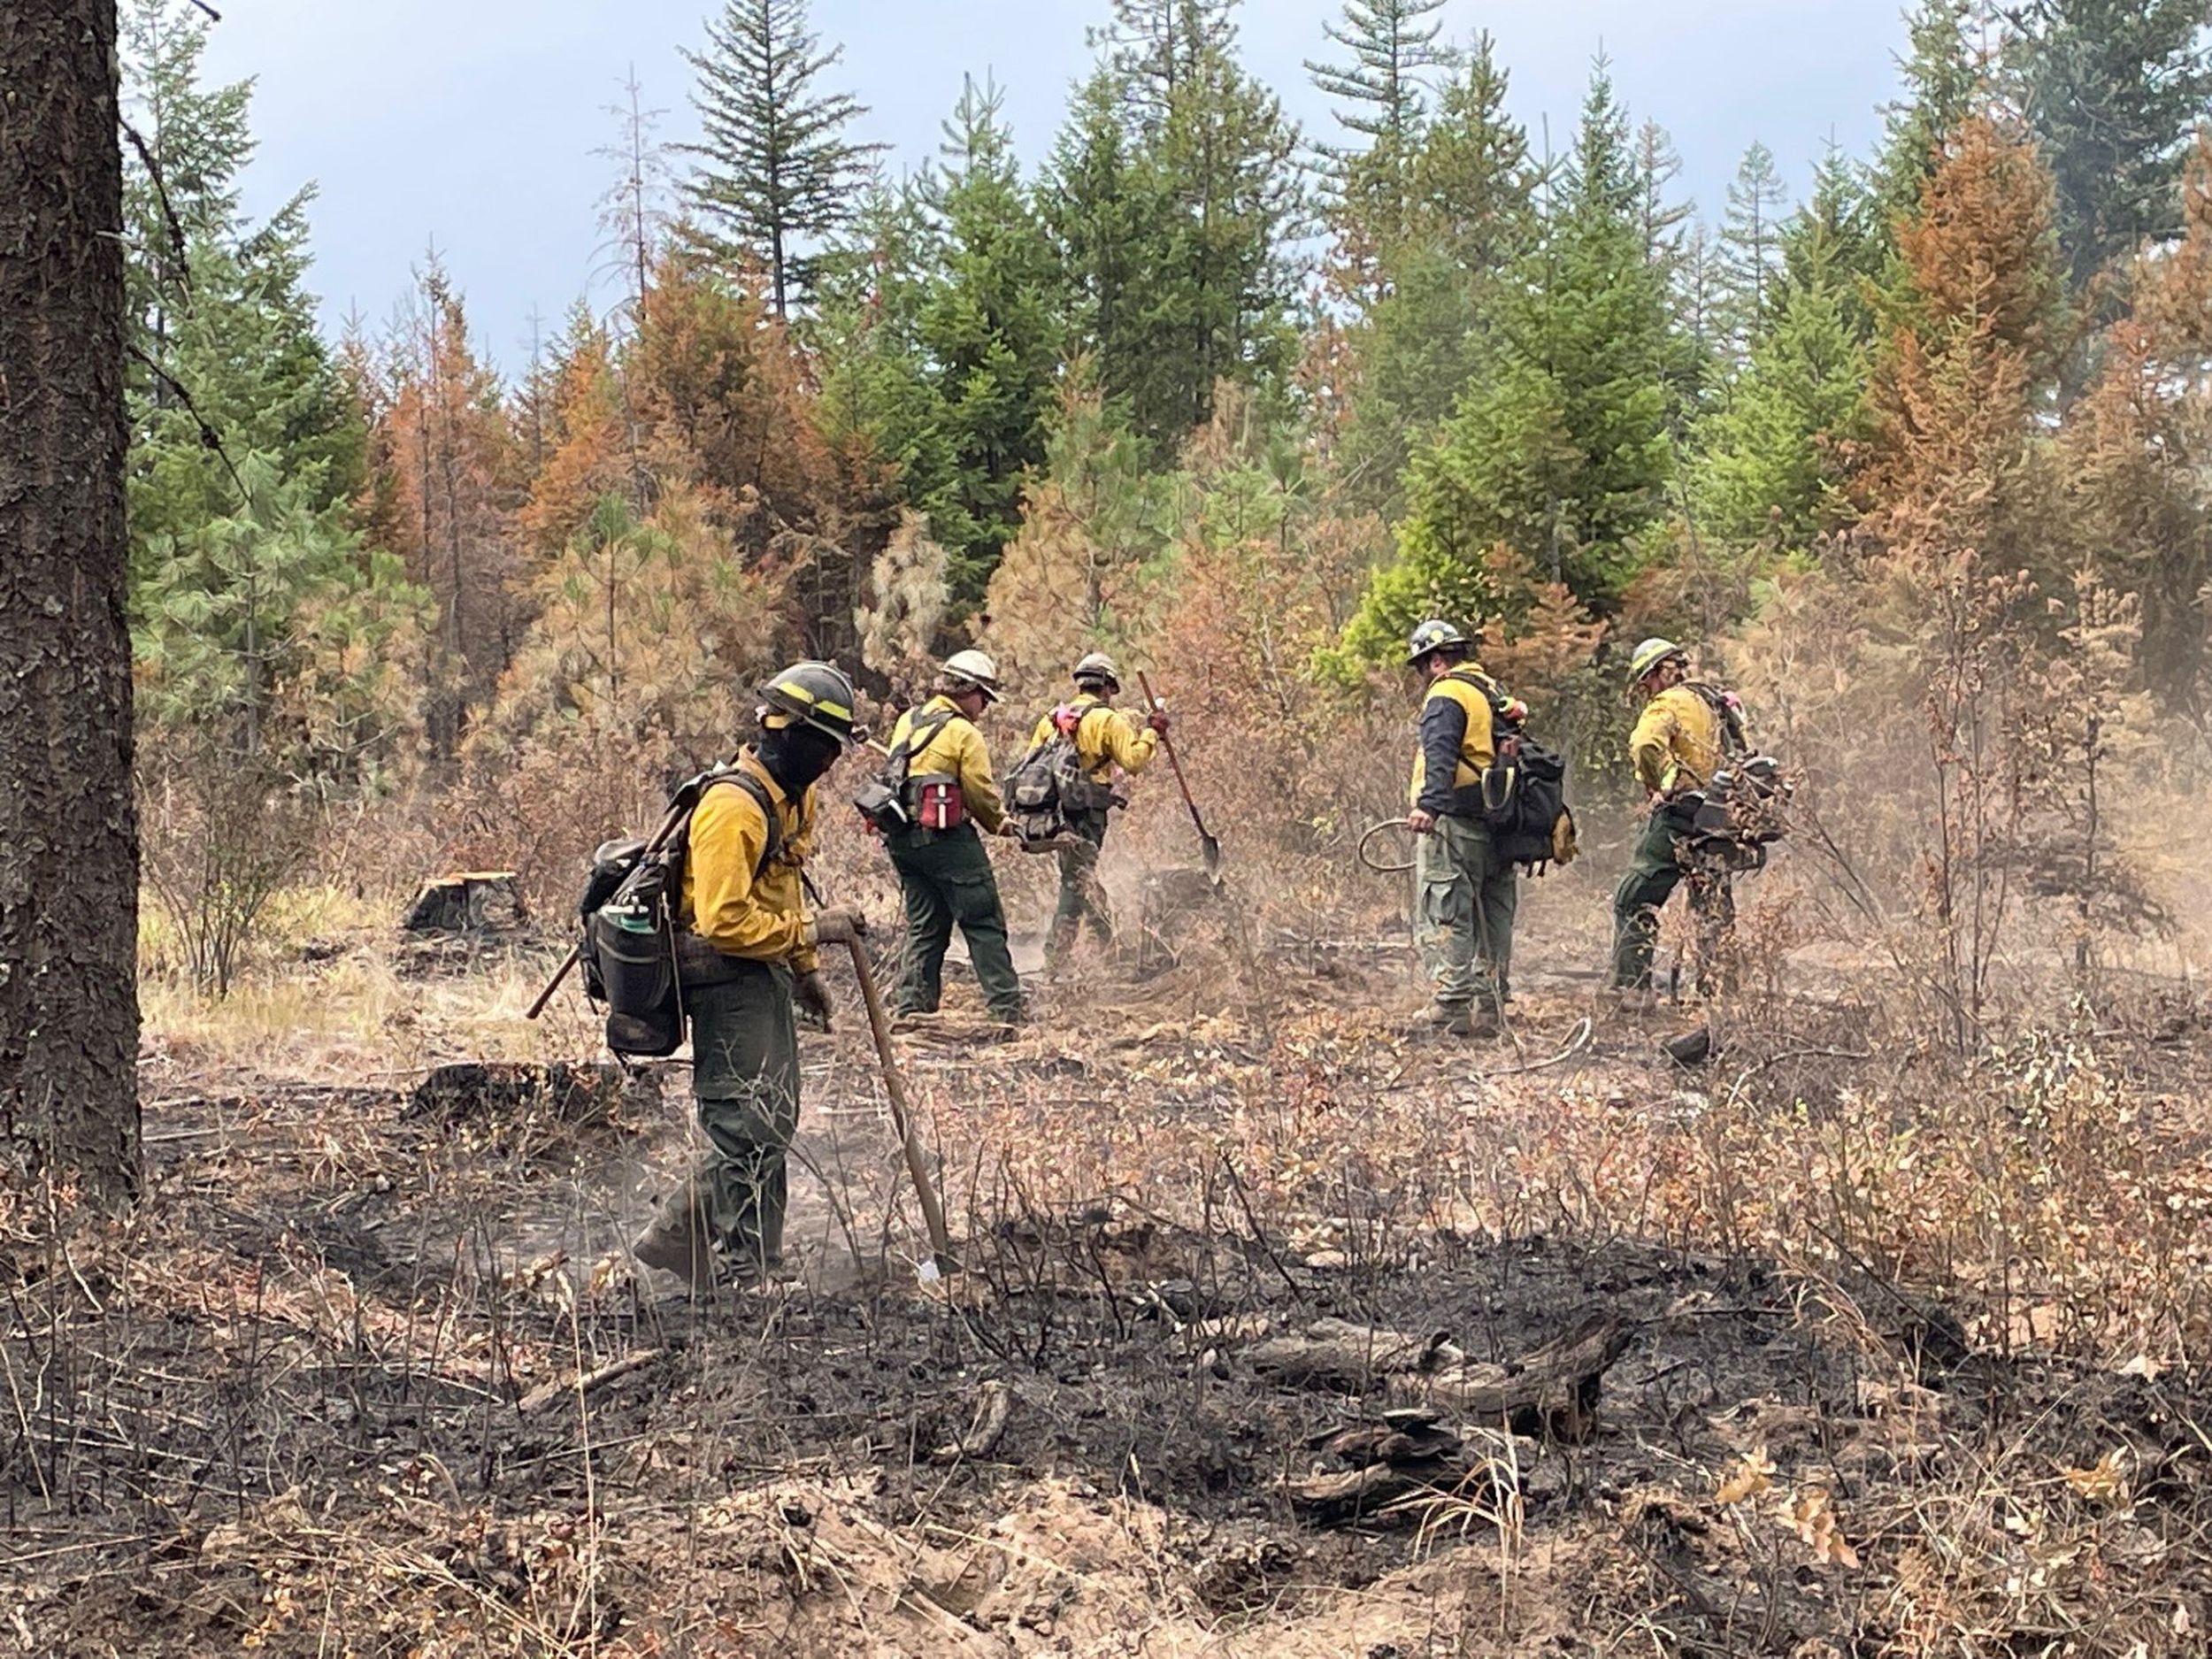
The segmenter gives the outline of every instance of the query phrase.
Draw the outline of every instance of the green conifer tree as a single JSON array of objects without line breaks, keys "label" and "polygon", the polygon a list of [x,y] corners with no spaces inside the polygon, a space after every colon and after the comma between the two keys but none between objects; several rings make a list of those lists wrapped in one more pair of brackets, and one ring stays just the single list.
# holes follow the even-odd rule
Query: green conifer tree
[{"label": "green conifer tree", "polygon": [[945,162],[928,188],[939,264],[925,288],[918,319],[919,337],[950,435],[953,477],[931,508],[935,537],[950,550],[955,598],[979,601],[1002,549],[1017,528],[1024,476],[1043,460],[1047,422],[1057,404],[1056,381],[1065,344],[1059,266],[1019,171],[996,86],[970,82],[946,131]]},{"label": "green conifer tree", "polygon": [[1348,655],[1381,661],[1417,617],[1440,607],[1456,614],[1486,614],[1502,598],[1492,587],[1493,553],[1497,547],[1600,606],[1617,597],[1639,565],[1640,536],[1663,512],[1673,455],[1668,430],[1671,391],[1688,366],[1663,274],[1647,256],[1640,211],[1641,180],[1625,117],[1601,61],[1594,74],[1564,189],[1548,209],[1540,244],[1525,257],[1505,292],[1493,348],[1432,447],[1415,459],[1408,476],[1409,503],[1395,561],[1378,574],[1344,640]]},{"label": "green conifer tree", "polygon": [[2031,0],[2012,14],[2016,26],[2007,55],[2021,104],[2055,179],[2061,249],[2075,292],[2143,241],[2167,242],[2181,234],[2179,178],[2193,134],[2212,110],[2212,57],[2207,50],[2207,12],[2201,0]]},{"label": "green conifer tree", "polygon": [[760,270],[777,316],[809,297],[820,273],[824,245],[849,226],[880,145],[856,142],[847,131],[867,111],[853,96],[818,89],[818,79],[841,58],[842,47],[823,50],[809,27],[807,0],[726,0],[720,19],[706,25],[707,50],[685,54],[698,77],[693,97],[704,133],[700,143],[681,147],[698,162],[684,189],[703,250],[720,260],[749,260]]},{"label": "green conifer tree", "polygon": [[1870,352],[1850,314],[1855,280],[1830,244],[1813,240],[1806,245],[1804,271],[1782,288],[1770,326],[1758,336],[1726,402],[1706,423],[1693,493],[1700,531],[1732,551],[1765,545],[1780,553],[1801,553],[1847,514],[1840,487],[1851,443],[1863,434]]},{"label": "green conifer tree", "polygon": [[1788,191],[1772,155],[1763,143],[1754,142],[1747,151],[1727,191],[1727,208],[1721,234],[1721,263],[1725,282],[1725,330],[1729,347],[1738,363],[1747,360],[1771,317],[1782,258],[1782,234],[1788,205]]}]

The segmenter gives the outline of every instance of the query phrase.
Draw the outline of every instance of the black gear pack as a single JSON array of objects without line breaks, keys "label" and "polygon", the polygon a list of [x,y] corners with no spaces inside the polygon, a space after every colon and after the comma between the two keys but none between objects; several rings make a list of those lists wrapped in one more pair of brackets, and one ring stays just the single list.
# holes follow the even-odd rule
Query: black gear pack
[{"label": "black gear pack", "polygon": [[1526,733],[1524,717],[1495,681],[1471,668],[1451,669],[1448,676],[1480,692],[1492,711],[1494,757],[1480,780],[1464,789],[1469,815],[1484,823],[1498,858],[1536,874],[1572,861],[1579,853],[1574,817],[1565,799],[1566,759]]},{"label": "black gear pack", "polygon": [[1095,714],[1112,712],[1107,703],[1063,704],[1052,711],[1053,734],[1025,755],[1009,777],[1006,795],[1008,818],[1024,844],[1048,845],[1071,830],[1075,820],[1105,812],[1113,799],[1110,787],[1093,777],[1083,764],[1078,740],[1082,723]]},{"label": "black gear pack", "polygon": [[889,835],[911,828],[916,822],[909,791],[913,756],[926,749],[938,733],[955,720],[966,718],[956,710],[910,720],[907,733],[895,742],[878,776],[856,795],[853,803],[863,817],[879,833]]},{"label": "black gear pack", "polygon": [[611,841],[598,848],[580,896],[580,956],[588,997],[606,1007],[606,1046],[617,1055],[658,1058],[672,1054],[683,1041],[685,1016],[677,925],[692,818],[709,791],[720,786],[741,788],[757,803],[766,825],[765,844],[753,872],[757,880],[784,848],[783,827],[767,788],[758,779],[732,764],[713,769],[687,780],[672,794],[669,810],[677,821],[654,850],[638,840]]}]

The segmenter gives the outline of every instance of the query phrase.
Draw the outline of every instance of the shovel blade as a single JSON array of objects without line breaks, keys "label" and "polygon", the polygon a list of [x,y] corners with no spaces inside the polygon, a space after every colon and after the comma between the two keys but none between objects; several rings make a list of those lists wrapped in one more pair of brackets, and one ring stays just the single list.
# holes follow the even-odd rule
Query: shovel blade
[{"label": "shovel blade", "polygon": [[1223,859],[1221,846],[1217,839],[1210,834],[1201,836],[1202,858],[1207,877],[1217,884],[1220,881]]}]

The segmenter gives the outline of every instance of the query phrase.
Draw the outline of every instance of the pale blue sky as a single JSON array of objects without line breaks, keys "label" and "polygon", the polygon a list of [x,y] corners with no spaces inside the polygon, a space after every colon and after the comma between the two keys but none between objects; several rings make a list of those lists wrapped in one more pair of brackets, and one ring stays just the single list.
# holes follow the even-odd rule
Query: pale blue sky
[{"label": "pale blue sky", "polygon": [[[262,145],[250,197],[265,207],[310,178],[321,187],[313,217],[316,286],[334,322],[353,308],[380,323],[433,236],[463,289],[482,343],[511,371],[526,360],[533,307],[555,328],[598,264],[595,207],[611,169],[593,153],[614,135],[606,106],[632,64],[670,140],[691,135],[687,70],[679,48],[697,43],[710,0],[221,0],[207,64],[212,76],[257,76],[255,127]],[[1739,157],[1754,139],[1767,142],[1800,188],[1828,138],[1862,151],[1878,131],[1878,106],[1893,96],[1902,0],[1552,0],[1538,4],[1450,0],[1442,16],[1455,38],[1488,28],[1512,77],[1510,104],[1538,142],[1546,115],[1555,149],[1569,142],[1594,54],[1602,46],[1633,116],[1666,126],[1686,163],[1680,187],[1714,220]],[[1021,150],[1033,160],[1048,148],[1071,84],[1088,69],[1085,29],[1104,20],[1108,0],[814,0],[816,28],[847,49],[835,76],[872,107],[862,134],[890,144],[895,168],[927,162],[966,72],[996,73]],[[1321,30],[1341,0],[1247,0],[1240,17],[1244,57],[1313,136],[1333,132],[1326,103],[1307,81],[1301,60],[1329,51]]]}]

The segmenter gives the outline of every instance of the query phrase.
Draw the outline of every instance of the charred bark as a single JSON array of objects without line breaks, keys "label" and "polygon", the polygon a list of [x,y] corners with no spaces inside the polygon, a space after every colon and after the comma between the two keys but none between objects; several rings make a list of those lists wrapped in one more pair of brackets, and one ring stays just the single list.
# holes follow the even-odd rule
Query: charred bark
[{"label": "charred bark", "polygon": [[134,1193],[139,1168],[135,979],[137,859],[131,778],[131,660],[126,611],[124,279],[115,0],[9,0],[0,6],[0,1158],[11,1177],[51,1176],[111,1202]]}]

